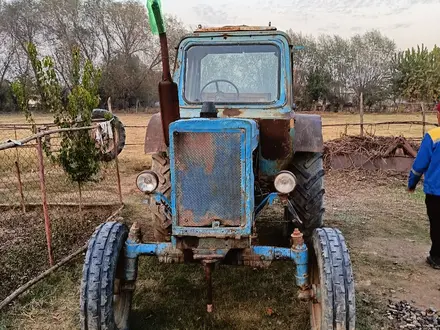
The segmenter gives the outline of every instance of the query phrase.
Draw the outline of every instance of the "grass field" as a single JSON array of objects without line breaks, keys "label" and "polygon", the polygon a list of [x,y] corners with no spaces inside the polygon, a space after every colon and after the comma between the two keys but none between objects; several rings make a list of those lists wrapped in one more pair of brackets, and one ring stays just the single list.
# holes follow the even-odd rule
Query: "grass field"
[{"label": "grass field", "polygon": [[[413,196],[405,193],[405,181],[397,178],[364,172],[330,172],[326,176],[325,222],[327,226],[336,226],[342,230],[349,246],[353,264],[357,295],[357,330],[394,329],[387,319],[385,310],[388,299],[395,301],[404,299],[424,308],[431,306],[440,308],[438,273],[425,265],[424,259],[429,248],[428,226],[424,206],[424,196],[419,188]],[[140,265],[132,318],[132,329],[186,329],[190,330],[223,329],[240,330],[251,329],[304,330],[309,328],[307,306],[296,298],[292,264],[286,263],[274,264],[269,270],[259,270],[222,266],[213,273],[215,312],[210,315],[205,312],[205,286],[202,269],[196,265],[161,265],[155,259],[143,258]],[[79,329],[79,287],[83,258],[78,258],[77,262],[54,274],[34,287],[11,307],[0,315],[0,329],[61,330]],[[117,114],[127,127],[127,145],[120,157],[125,208],[122,215],[128,224],[135,220],[151,225],[149,216],[142,202],[143,196],[134,186],[135,177],[139,170],[149,167],[150,160],[143,152],[145,128],[134,128],[129,126],[146,126],[151,115]],[[405,121],[420,121],[420,115],[381,115],[367,114],[364,122]],[[376,134],[390,135],[421,136],[421,127],[400,127],[390,126],[376,131]],[[358,122],[358,116],[349,114],[323,114],[323,124],[337,124]],[[282,210],[275,208],[265,211],[259,222],[259,227],[279,217]],[[325,139],[337,138],[344,131],[344,127],[324,128]],[[74,234],[74,226],[68,227],[74,236],[87,240],[91,232],[90,223],[84,232]],[[0,116],[0,123],[24,122],[19,116]],[[48,116],[37,117],[37,122],[51,121]],[[434,116],[430,116],[427,121],[434,122]],[[0,132],[0,140],[6,139]],[[357,132],[357,127],[348,133]]]}]

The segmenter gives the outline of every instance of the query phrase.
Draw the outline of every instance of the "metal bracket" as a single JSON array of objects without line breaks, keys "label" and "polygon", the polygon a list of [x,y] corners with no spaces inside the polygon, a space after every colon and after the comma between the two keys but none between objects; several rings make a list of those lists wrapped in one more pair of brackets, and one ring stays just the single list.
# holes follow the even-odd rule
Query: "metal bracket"
[{"label": "metal bracket", "polygon": [[255,220],[258,215],[264,208],[267,204],[272,205],[278,197],[278,193],[270,193],[270,194],[266,196],[260,204],[255,208],[254,214],[254,218]]}]

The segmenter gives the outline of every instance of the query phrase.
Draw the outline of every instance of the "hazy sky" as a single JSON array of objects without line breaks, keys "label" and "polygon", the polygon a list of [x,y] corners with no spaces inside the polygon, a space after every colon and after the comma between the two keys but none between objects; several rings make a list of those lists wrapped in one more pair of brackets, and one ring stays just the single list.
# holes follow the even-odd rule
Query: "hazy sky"
[{"label": "hazy sky", "polygon": [[193,27],[199,24],[212,26],[236,24],[255,25],[267,25],[270,20],[273,26],[283,30],[291,28],[295,31],[316,36],[323,33],[330,34],[338,34],[342,36],[348,36],[374,28],[379,30],[394,40],[399,48],[404,48],[423,43],[431,48],[434,44],[440,45],[440,0],[332,0],[240,0],[162,0],[163,12],[178,16],[185,23]]}]

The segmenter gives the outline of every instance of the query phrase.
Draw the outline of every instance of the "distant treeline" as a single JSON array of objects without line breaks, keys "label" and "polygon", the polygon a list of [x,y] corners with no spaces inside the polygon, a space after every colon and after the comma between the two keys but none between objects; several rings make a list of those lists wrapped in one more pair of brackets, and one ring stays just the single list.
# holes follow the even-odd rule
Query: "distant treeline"
[{"label": "distant treeline", "polygon": [[[160,52],[158,40],[151,34],[145,5],[139,1],[93,0],[0,0],[0,111],[7,112],[17,111],[18,106],[10,85],[15,81],[25,81],[29,89],[29,95],[34,95],[35,75],[29,62],[28,43],[34,43],[40,52],[53,58],[58,77],[68,92],[72,79],[72,48],[79,47],[82,55],[103,71],[99,92],[104,107],[109,96],[115,109],[148,108],[157,103],[157,83],[160,78]],[[328,110],[357,106],[362,92],[366,110],[379,110],[398,101],[404,100],[412,102],[434,102],[440,96],[440,48],[429,50],[423,46],[403,52],[398,51],[394,42],[377,31],[372,31],[346,39],[339,36],[322,35],[317,38],[296,33],[289,29],[294,46],[304,46],[294,50],[295,69],[293,73],[295,89],[295,100],[300,109],[316,109],[316,105]],[[167,31],[172,53],[180,38],[190,30],[176,17],[166,16]],[[38,98],[33,103],[38,108]]]}]

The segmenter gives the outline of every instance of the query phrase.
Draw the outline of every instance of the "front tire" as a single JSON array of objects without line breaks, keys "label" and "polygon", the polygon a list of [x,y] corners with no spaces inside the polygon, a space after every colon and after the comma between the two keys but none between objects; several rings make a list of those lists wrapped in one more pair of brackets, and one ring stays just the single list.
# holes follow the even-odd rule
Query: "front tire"
[{"label": "front tire", "polygon": [[80,317],[82,330],[128,330],[128,320],[131,307],[133,292],[132,288],[127,289],[127,283],[124,279],[124,245],[128,235],[128,230],[125,225],[117,222],[108,222],[99,226],[90,239],[83,269],[83,276],[81,286],[81,295],[80,302],[81,310]]},{"label": "front tire", "polygon": [[352,268],[348,250],[344,239],[341,233],[338,229],[326,228],[320,228],[315,230],[312,236],[312,245],[310,248],[310,283],[312,287],[313,297],[310,303],[310,321],[312,330],[355,330],[355,289]]}]

